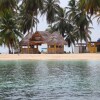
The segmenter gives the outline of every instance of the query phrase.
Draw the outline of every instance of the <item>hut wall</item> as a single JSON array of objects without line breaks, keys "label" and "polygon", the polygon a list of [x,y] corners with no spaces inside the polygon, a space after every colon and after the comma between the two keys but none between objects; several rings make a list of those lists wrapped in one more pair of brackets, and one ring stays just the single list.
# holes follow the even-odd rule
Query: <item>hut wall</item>
[{"label": "hut wall", "polygon": [[21,48],[21,53],[24,54],[29,54],[33,53],[33,49],[29,48]]},{"label": "hut wall", "polygon": [[55,54],[56,52],[55,53],[55,48],[48,48],[48,54]]},{"label": "hut wall", "polygon": [[60,54],[64,53],[64,46],[58,47],[60,46],[53,45],[55,46],[48,46],[48,50],[47,48],[49,54]]},{"label": "hut wall", "polygon": [[38,54],[39,53],[38,48],[21,48],[21,54]]},{"label": "hut wall", "polygon": [[56,48],[56,53],[62,54],[63,52],[64,54],[64,47],[62,48]]},{"label": "hut wall", "polygon": [[88,52],[91,53],[96,53],[97,52],[97,48],[95,42],[94,44],[88,43],[88,47],[87,45],[88,49]]},{"label": "hut wall", "polygon": [[98,45],[97,48],[97,52],[100,52],[100,45]]}]

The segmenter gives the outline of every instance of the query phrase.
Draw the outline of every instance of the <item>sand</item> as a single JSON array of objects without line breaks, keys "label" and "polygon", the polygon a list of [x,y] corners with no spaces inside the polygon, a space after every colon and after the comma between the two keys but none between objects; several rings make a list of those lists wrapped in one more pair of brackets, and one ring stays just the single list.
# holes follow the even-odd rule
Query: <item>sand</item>
[{"label": "sand", "polygon": [[87,53],[85,54],[0,54],[0,60],[99,60],[100,62],[100,54],[98,54],[100,53],[96,54],[92,53],[94,54]]}]

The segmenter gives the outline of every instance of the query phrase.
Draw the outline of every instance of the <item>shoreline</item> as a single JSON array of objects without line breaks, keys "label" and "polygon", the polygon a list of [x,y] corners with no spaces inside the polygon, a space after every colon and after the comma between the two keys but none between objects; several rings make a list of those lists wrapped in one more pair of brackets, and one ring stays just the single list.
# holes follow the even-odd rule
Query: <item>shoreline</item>
[{"label": "shoreline", "polygon": [[93,54],[89,53],[84,53],[86,54],[0,54],[0,61],[11,60],[99,60],[100,62],[100,53],[91,53]]}]

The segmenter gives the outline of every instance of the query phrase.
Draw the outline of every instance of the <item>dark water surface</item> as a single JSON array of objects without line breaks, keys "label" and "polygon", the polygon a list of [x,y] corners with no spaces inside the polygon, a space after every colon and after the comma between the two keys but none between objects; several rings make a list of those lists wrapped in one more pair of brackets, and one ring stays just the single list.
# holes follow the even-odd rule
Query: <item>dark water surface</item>
[{"label": "dark water surface", "polygon": [[100,100],[100,62],[98,61],[0,61],[0,100]]}]

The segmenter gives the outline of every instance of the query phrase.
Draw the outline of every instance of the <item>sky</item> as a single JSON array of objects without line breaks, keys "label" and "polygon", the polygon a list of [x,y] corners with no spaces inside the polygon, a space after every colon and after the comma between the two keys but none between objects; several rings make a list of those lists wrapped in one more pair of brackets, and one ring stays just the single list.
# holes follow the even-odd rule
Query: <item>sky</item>
[{"label": "sky", "polygon": [[[92,34],[91,35],[91,40],[93,41],[97,41],[100,37],[100,24],[97,23],[97,19],[93,19],[92,22],[93,20],[93,25],[90,25],[94,28],[92,29],[91,30]],[[40,23],[38,25],[38,30],[41,31],[45,31],[48,26],[46,22],[46,18],[44,15],[43,17],[39,17],[39,21]],[[68,5],[68,1],[70,0],[60,0],[60,6],[62,7],[66,7]],[[7,53],[8,51],[8,49],[3,46],[1,47],[0,48],[0,53]],[[44,47],[45,47],[45,46],[44,45]]]}]

